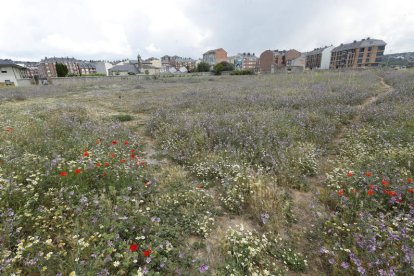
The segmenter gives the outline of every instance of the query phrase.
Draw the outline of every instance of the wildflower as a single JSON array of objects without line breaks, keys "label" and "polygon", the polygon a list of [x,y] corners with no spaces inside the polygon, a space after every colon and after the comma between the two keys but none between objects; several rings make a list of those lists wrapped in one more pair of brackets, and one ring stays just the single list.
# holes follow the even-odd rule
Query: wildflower
[{"label": "wildflower", "polygon": [[210,267],[206,264],[204,264],[200,266],[199,269],[200,273],[202,273],[206,272],[209,268]]},{"label": "wildflower", "polygon": [[71,271],[73,272],[70,272],[69,276],[76,276],[76,272],[75,271]]},{"label": "wildflower", "polygon": [[105,167],[109,167],[110,163],[109,165],[109,162],[105,162],[104,165]]},{"label": "wildflower", "polygon": [[345,269],[348,269],[349,267],[349,263],[345,262],[342,262],[341,267]]},{"label": "wildflower", "polygon": [[120,262],[119,261],[115,261],[113,264],[114,267],[118,267],[120,264]]},{"label": "wildflower", "polygon": [[133,252],[137,251],[139,246],[138,244],[131,244],[130,246],[130,250]]},{"label": "wildflower", "polygon": [[116,156],[116,154],[112,152],[111,151],[110,156],[113,158],[117,157]]},{"label": "wildflower", "polygon": [[412,194],[413,192],[414,194],[414,189],[411,187],[407,189],[407,192]]},{"label": "wildflower", "polygon": [[200,183],[201,184],[197,184],[197,188],[201,188],[200,189],[204,188],[204,185]]},{"label": "wildflower", "polygon": [[112,145],[116,145],[117,143],[118,142],[114,140],[113,142],[112,140]]},{"label": "wildflower", "polygon": [[77,175],[81,173],[81,169],[76,169],[74,173],[76,174],[74,175]]},{"label": "wildflower", "polygon": [[102,164],[101,163],[97,163],[96,166],[97,167],[101,167]]},{"label": "wildflower", "polygon": [[381,182],[384,187],[387,187],[389,184],[389,182],[384,180],[381,181]]},{"label": "wildflower", "polygon": [[65,177],[67,176],[67,172],[63,171],[61,173],[60,171],[60,176]]},{"label": "wildflower", "polygon": [[347,174],[348,177],[352,177],[353,176],[353,172],[351,171],[350,170]]},{"label": "wildflower", "polygon": [[135,152],[135,149],[131,149],[130,152],[133,153]]},{"label": "wildflower", "polygon": [[131,154],[130,157],[132,159],[136,158],[135,157],[135,154]]},{"label": "wildflower", "polygon": [[413,183],[413,178],[408,178],[407,181],[407,183]]},{"label": "wildflower", "polygon": [[372,172],[365,172],[365,176],[370,177],[372,176]]},{"label": "wildflower", "polygon": [[371,196],[375,194],[374,190],[370,189],[369,189],[367,193],[369,197],[370,196]]},{"label": "wildflower", "polygon": [[101,143],[100,139],[97,139],[96,142],[96,144],[100,144]]},{"label": "wildflower", "polygon": [[344,195],[344,191],[345,190],[341,189],[337,191],[338,196],[343,196]]},{"label": "wildflower", "polygon": [[153,222],[159,222],[162,220],[158,217],[152,217],[151,220]]},{"label": "wildflower", "polygon": [[11,131],[12,133],[13,129],[14,128],[9,127],[5,128],[5,131],[10,133]]},{"label": "wildflower", "polygon": [[151,257],[147,257],[146,259],[146,263],[150,263],[152,259]]},{"label": "wildflower", "polygon": [[121,163],[125,163],[127,161],[125,159],[121,159],[120,162]]},{"label": "wildflower", "polygon": [[127,141],[124,142],[125,145],[129,145],[129,142]]},{"label": "wildflower", "polygon": [[87,151],[85,151],[83,155],[83,156],[88,157],[89,157],[89,152]]},{"label": "wildflower", "polygon": [[151,253],[151,249],[148,249],[144,251],[143,254],[145,257],[149,257]]}]

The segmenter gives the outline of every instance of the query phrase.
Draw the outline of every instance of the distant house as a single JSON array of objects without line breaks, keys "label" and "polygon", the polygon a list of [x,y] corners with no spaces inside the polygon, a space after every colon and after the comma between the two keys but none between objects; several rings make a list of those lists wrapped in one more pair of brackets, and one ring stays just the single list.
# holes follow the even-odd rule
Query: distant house
[{"label": "distant house", "polygon": [[335,47],[333,46],[326,46],[324,47],[315,49],[312,51],[306,53],[306,68],[313,69],[329,69],[332,51]]},{"label": "distant house", "polygon": [[286,69],[286,65],[291,65],[291,61],[301,56],[301,53],[296,50],[292,49],[287,51],[285,50],[280,51],[278,50],[267,50],[262,53],[259,60],[260,64],[260,72],[265,73],[274,73],[283,69]]},{"label": "distant house", "polygon": [[139,74],[140,73],[138,69],[135,65],[131,64],[127,64],[123,65],[116,65],[109,69],[108,68],[108,72],[109,76],[122,76]]},{"label": "distant house", "polygon": [[97,72],[96,67],[93,63],[89,62],[79,62],[78,65],[79,71],[81,76],[82,75],[86,75],[96,74]]},{"label": "distant house", "polygon": [[351,43],[346,44],[342,44],[332,50],[332,54],[330,64],[330,68],[334,69],[347,68],[370,67],[377,67],[381,63],[386,44],[383,40],[373,39],[369,38],[359,41],[356,40]]},{"label": "distant house", "polygon": [[189,70],[192,71],[196,69],[196,61],[193,59],[188,57],[172,56],[164,55],[166,56],[161,57],[161,59],[162,67],[166,68],[169,67],[173,67],[178,68],[185,67]]},{"label": "distant house", "polygon": [[296,58],[291,60],[287,60],[286,66],[286,70],[288,71],[297,72],[302,72],[305,70],[306,62],[306,54],[302,53],[299,57]]},{"label": "distant house", "polygon": [[58,57],[49,58],[45,57],[38,65],[39,75],[43,78],[53,77],[57,77],[56,64],[59,63],[64,64],[68,69],[68,74],[71,75],[79,75],[77,76],[83,75],[96,74],[96,67],[93,63],[85,61],[78,60],[74,58],[63,57],[57,58]]},{"label": "distant house", "polygon": [[237,70],[245,70],[256,71],[258,68],[259,61],[258,57],[256,57],[254,53],[238,53],[237,55],[229,57],[228,59],[229,63],[233,64],[236,71]]},{"label": "distant house", "polygon": [[212,66],[219,63],[223,61],[227,61],[227,52],[222,48],[218,48],[220,49],[210,50],[203,54],[203,62],[207,63]]},{"label": "distant house", "polygon": [[15,86],[21,86],[30,85],[30,81],[27,76],[27,72],[26,68],[16,64],[11,60],[1,60],[0,58],[0,86],[10,85]]}]

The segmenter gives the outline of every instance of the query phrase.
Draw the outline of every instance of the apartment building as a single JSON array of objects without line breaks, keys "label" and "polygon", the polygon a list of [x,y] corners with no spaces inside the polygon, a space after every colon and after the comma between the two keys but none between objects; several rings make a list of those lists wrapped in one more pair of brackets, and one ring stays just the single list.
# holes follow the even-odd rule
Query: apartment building
[{"label": "apartment building", "polygon": [[330,67],[330,63],[331,59],[332,51],[335,47],[331,45],[332,46],[324,46],[326,47],[317,48],[312,51],[306,53],[306,68],[313,69],[329,69]]},{"label": "apartment building", "polygon": [[17,64],[11,60],[7,59],[6,60],[0,59],[0,86],[10,85],[13,86],[23,86],[31,83],[27,81],[27,69],[24,67]]},{"label": "apartment building", "polygon": [[223,61],[227,61],[227,52],[222,48],[217,48],[219,49],[210,50],[203,54],[203,62],[207,63],[212,66],[219,63]]},{"label": "apartment building", "polygon": [[97,73],[96,66],[91,62],[82,61],[74,58],[55,58],[57,57],[49,58],[45,57],[45,59],[41,60],[38,66],[39,75],[43,78],[53,77],[57,77],[56,67],[56,63],[60,63],[65,65],[68,69],[68,74],[73,75],[88,75]]},{"label": "apartment building", "polygon": [[280,50],[267,50],[262,53],[259,60],[260,64],[260,71],[263,73],[274,73],[278,70],[285,69],[288,65],[290,66],[292,61],[300,57],[301,57],[301,53],[295,49],[287,50],[278,51]]},{"label": "apartment building", "polygon": [[373,39],[369,38],[358,41],[354,41],[351,43],[346,44],[342,44],[332,50],[332,54],[330,64],[330,68],[334,69],[347,68],[375,67],[377,67],[382,61],[382,59],[386,44],[383,40]]}]

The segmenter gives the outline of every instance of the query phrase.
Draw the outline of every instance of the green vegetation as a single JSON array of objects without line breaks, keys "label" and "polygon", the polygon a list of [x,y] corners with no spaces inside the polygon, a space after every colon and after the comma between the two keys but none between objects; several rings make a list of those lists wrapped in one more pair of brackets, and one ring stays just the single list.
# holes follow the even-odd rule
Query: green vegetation
[{"label": "green vegetation", "polygon": [[65,65],[61,63],[56,63],[56,72],[58,77],[66,77],[68,75],[69,71],[66,65]]},{"label": "green vegetation", "polygon": [[197,72],[209,72],[210,70],[210,66],[209,64],[204,62],[200,62],[197,66]]},{"label": "green vegetation", "polygon": [[[4,88],[0,92],[0,274],[5,275],[176,275],[289,275],[301,273],[315,275],[413,275],[414,193],[413,89],[414,71],[384,71],[312,72],[300,74],[207,77],[149,78],[137,84],[136,80],[111,81],[79,86],[39,86],[24,88]],[[381,82],[382,77],[389,86]]]}]

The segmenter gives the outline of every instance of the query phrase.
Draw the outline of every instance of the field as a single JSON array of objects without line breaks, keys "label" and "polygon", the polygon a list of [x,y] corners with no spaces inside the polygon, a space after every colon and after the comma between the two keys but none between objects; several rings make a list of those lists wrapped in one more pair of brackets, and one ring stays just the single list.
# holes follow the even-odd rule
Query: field
[{"label": "field", "polygon": [[107,84],[0,89],[0,275],[182,275],[414,275],[414,112],[414,71],[404,71],[315,72],[282,75],[163,78]]}]

